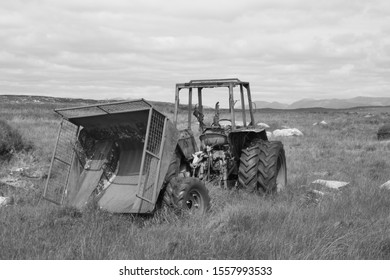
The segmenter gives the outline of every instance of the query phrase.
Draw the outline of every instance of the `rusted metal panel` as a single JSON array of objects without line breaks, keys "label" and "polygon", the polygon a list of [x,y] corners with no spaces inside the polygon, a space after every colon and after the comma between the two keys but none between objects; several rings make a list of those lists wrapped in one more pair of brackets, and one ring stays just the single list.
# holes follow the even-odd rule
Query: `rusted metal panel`
[{"label": "rusted metal panel", "polygon": [[193,134],[191,130],[186,129],[181,131],[180,132],[178,140],[178,144],[183,154],[186,159],[190,159],[194,153],[198,151],[198,148]]},{"label": "rusted metal panel", "polygon": [[139,200],[136,196],[138,192],[138,185],[141,167],[141,163],[144,145],[140,143],[122,141],[119,145],[120,147],[120,154],[117,172],[115,174],[113,178],[98,199],[98,205],[103,209],[115,213],[129,213],[136,212],[136,210],[132,211],[137,200]]},{"label": "rusted metal panel", "polygon": [[112,141],[101,141],[96,144],[95,148],[95,152],[91,160],[87,163],[89,167],[85,167],[80,176],[78,181],[79,189],[77,193],[71,201],[69,201],[69,205],[76,208],[81,209],[85,206],[91,196],[91,195],[96,188],[102,176],[103,172],[103,164],[105,164],[112,149],[113,143]]}]

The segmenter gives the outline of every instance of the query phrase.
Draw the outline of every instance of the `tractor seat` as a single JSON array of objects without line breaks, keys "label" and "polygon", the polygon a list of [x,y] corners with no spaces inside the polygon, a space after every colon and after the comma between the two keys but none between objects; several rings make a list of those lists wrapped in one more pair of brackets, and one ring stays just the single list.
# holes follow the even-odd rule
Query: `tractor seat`
[{"label": "tractor seat", "polygon": [[224,145],[228,143],[228,140],[224,129],[219,127],[207,127],[199,137],[202,145],[202,147],[209,146],[219,146]]}]

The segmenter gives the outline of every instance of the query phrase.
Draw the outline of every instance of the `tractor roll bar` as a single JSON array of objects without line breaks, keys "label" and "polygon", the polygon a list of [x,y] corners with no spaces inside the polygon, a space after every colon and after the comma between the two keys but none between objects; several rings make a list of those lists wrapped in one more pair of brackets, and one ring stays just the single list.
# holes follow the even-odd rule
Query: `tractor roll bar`
[{"label": "tractor roll bar", "polygon": [[245,107],[245,103],[244,92],[243,88],[245,88],[247,93],[249,110],[250,112],[251,123],[254,124],[253,106],[251,97],[251,93],[250,89],[249,82],[243,82],[236,78],[230,78],[226,79],[215,79],[193,80],[187,83],[180,83],[176,84],[175,99],[175,104],[174,123],[177,127],[177,122],[178,112],[180,100],[179,96],[182,89],[189,89],[188,119],[188,129],[191,129],[192,105],[192,89],[197,87],[198,91],[198,109],[203,115],[202,92],[202,88],[229,87],[229,108],[231,113],[232,127],[234,129],[236,128],[235,121],[234,103],[233,88],[240,85],[240,91],[242,111],[242,116],[244,127],[248,126],[246,122]]}]

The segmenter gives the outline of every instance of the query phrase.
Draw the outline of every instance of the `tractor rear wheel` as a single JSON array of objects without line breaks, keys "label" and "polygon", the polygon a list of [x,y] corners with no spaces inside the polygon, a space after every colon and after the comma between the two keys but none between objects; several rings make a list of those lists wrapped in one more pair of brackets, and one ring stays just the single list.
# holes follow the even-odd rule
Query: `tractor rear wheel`
[{"label": "tractor rear wheel", "polygon": [[283,145],[280,141],[259,141],[258,173],[257,180],[257,184],[258,188],[263,190],[264,192],[268,194],[280,191],[280,190],[284,189],[287,183],[287,171],[285,153]]},{"label": "tractor rear wheel", "polygon": [[238,174],[238,181],[240,188],[244,189],[249,192],[253,192],[257,190],[257,179],[258,167],[259,145],[255,142],[250,145],[249,147],[242,149],[240,159]]},{"label": "tractor rear wheel", "polygon": [[163,203],[177,210],[182,211],[180,210],[189,211],[193,213],[201,215],[206,213],[210,206],[210,198],[207,190],[204,183],[200,180],[196,178],[188,177],[175,177],[170,180],[167,185],[165,192],[164,191]]}]

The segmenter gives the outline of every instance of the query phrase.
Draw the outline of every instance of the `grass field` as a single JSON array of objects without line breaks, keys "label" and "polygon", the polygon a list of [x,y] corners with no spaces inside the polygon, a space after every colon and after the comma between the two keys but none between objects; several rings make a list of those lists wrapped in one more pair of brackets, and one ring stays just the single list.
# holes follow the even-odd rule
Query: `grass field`
[{"label": "grass field", "polygon": [[[288,186],[285,191],[273,197],[262,197],[241,192],[222,190],[215,186],[209,185],[212,207],[210,213],[203,218],[185,214],[178,216],[166,210],[156,212],[154,216],[113,215],[90,207],[82,213],[70,209],[57,207],[41,199],[45,179],[33,179],[34,188],[18,189],[0,183],[0,191],[5,195],[14,195],[16,204],[0,208],[0,259],[390,259],[390,191],[377,188],[390,179],[390,142],[377,142],[376,133],[381,124],[390,123],[390,108],[368,108],[364,109],[336,110],[258,111],[255,116],[256,120],[269,124],[272,130],[285,126],[297,128],[304,133],[303,137],[276,139],[283,141],[286,153],[288,173]],[[0,177],[7,176],[13,168],[29,165],[35,165],[48,169],[57,133],[59,119],[51,110],[64,104],[36,103],[14,104],[2,102],[0,106],[0,119],[4,120],[21,134],[24,140],[32,143],[33,149],[26,152],[18,152],[8,161],[0,162]],[[331,191],[316,202],[310,190],[316,187],[310,183],[316,179],[340,180],[350,182],[349,186],[340,191]],[[313,122],[327,121],[328,126],[313,126]],[[165,109],[170,116],[172,111]],[[184,114],[179,120],[185,120]],[[365,117],[370,112],[373,116]]]}]

